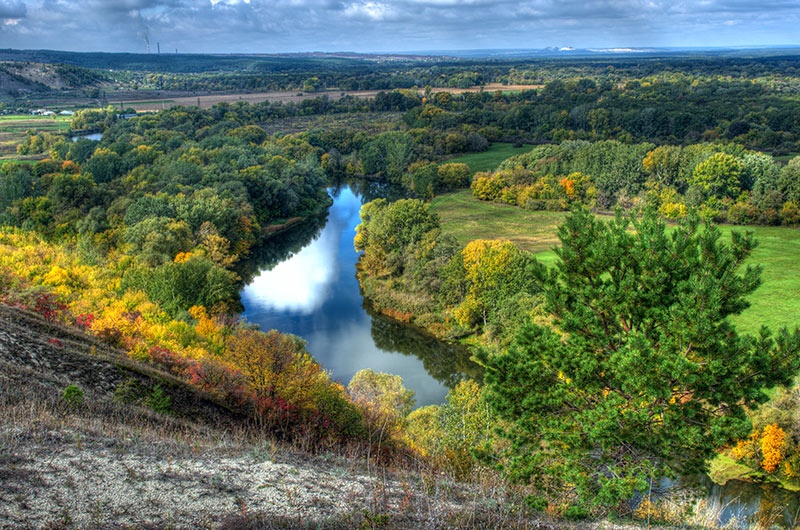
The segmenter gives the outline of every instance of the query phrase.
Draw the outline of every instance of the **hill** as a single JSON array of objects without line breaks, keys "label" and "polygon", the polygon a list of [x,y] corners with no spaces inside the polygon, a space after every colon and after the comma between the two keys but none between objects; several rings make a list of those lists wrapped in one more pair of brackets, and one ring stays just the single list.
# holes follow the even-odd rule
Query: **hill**
[{"label": "hill", "polygon": [[110,80],[104,72],[67,64],[50,64],[22,61],[0,62],[0,95],[15,98],[23,98],[30,95],[46,94],[53,91],[57,92],[88,87],[100,87],[108,84]]},{"label": "hill", "polygon": [[[394,470],[368,463],[356,448],[337,448],[320,455],[304,451],[300,440],[291,445],[276,441],[240,416],[162,372],[134,362],[82,332],[51,323],[27,311],[0,305],[0,528],[10,528],[356,528],[545,528],[551,525],[511,507],[510,494],[497,479],[486,477],[481,483],[461,484],[408,463]],[[153,399],[154,393],[170,397],[167,407]],[[72,398],[66,388],[79,388],[83,395]]]},{"label": "hill", "polygon": [[47,92],[51,89],[47,84],[35,79],[34,76],[26,75],[26,71],[31,67],[24,69],[17,68],[18,65],[11,63],[2,63],[0,66],[0,95],[15,97],[22,97],[28,94]]}]

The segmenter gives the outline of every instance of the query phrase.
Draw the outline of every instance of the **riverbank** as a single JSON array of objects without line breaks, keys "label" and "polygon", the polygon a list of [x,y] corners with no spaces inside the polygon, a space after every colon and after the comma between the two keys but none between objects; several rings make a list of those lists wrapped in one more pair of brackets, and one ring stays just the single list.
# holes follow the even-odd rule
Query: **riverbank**
[{"label": "riverbank", "polygon": [[[394,211],[402,209],[375,203],[366,208],[365,223],[358,229],[365,255],[359,277],[367,299],[382,308],[384,314],[391,316],[399,313],[402,320],[424,325],[463,327],[475,333],[468,339],[479,349],[507,350],[501,335],[504,325],[510,332],[504,338],[510,342],[526,328],[523,319],[527,317],[547,326],[547,314],[537,314],[536,289],[526,293],[519,276],[538,277],[541,290],[553,286],[541,265],[517,268],[517,274],[507,274],[514,264],[512,243],[470,239],[460,251],[439,252],[447,237],[452,235],[439,219],[420,206],[420,213],[414,214],[417,228],[416,234],[402,223],[412,216]],[[797,410],[795,399],[776,400],[777,392],[771,391],[772,401],[752,414],[753,432],[749,437],[739,434],[729,440],[726,449],[737,458],[776,476],[795,477],[796,453],[790,428],[780,422]],[[415,236],[398,252],[384,243],[387,237],[385,226],[403,226],[405,231]],[[748,502],[755,506],[768,505],[758,512],[769,511],[769,499],[780,494],[773,490],[760,496],[757,486]],[[521,366],[536,354],[521,358],[518,349],[509,349],[510,353],[497,356],[505,358],[516,355]],[[564,236],[565,256],[574,257],[575,241]],[[445,254],[450,257],[444,263],[428,268],[425,261]],[[531,373],[520,379],[535,380],[541,372]],[[560,271],[576,269],[574,262],[568,262]],[[735,503],[736,508],[745,512],[754,508]],[[593,391],[591,395],[602,395],[607,390],[602,387]],[[459,209],[458,215],[469,218],[469,210]],[[560,233],[569,235],[568,228],[575,229],[574,222]],[[746,433],[752,428],[745,423],[740,430]],[[485,224],[478,221],[474,224],[483,231]],[[509,362],[504,368],[512,372],[514,368]],[[528,351],[535,352],[537,348],[534,344]],[[790,384],[787,380],[780,379],[780,384]],[[718,442],[708,450],[724,444]],[[596,246],[586,252],[597,252]],[[491,354],[482,358],[491,361]],[[582,219],[577,213],[572,219]],[[704,341],[710,334],[700,336]],[[409,205],[405,211],[415,210]]]}]

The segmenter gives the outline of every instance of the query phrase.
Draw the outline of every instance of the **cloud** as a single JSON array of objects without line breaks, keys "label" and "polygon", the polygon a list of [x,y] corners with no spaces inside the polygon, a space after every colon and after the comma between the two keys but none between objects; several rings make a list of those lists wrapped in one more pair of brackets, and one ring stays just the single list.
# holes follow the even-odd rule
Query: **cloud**
[{"label": "cloud", "polygon": [[27,13],[26,5],[20,1],[16,1],[0,0],[0,19],[11,20],[17,20],[25,18]]},{"label": "cloud", "polygon": [[320,307],[328,295],[330,285],[335,276],[337,259],[336,235],[330,230],[324,230],[319,238],[290,258],[280,263],[270,270],[263,272],[246,287],[242,294],[254,307],[261,309],[293,312],[306,315],[311,313]]},{"label": "cloud", "polygon": [[248,52],[327,51],[402,51],[469,48],[538,48],[555,45],[572,45],[578,47],[670,46],[796,43],[796,28],[800,20],[800,4],[794,0],[697,0],[559,0],[105,0],[0,0],[0,19],[7,23],[0,27],[0,47],[144,52],[144,36],[168,49],[178,48],[186,52]]},{"label": "cloud", "polygon": [[351,4],[344,9],[344,15],[353,18],[362,18],[374,21],[381,21],[393,17],[394,13],[393,8],[386,4],[378,2],[361,2]]}]

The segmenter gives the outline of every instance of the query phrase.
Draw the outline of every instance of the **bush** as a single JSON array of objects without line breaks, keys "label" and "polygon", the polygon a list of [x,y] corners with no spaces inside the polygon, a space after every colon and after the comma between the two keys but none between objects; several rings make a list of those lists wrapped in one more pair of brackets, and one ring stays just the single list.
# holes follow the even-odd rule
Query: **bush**
[{"label": "bush", "polygon": [[62,397],[68,406],[72,407],[76,407],[82,405],[84,401],[84,393],[81,388],[74,384],[70,384],[65,388],[63,392]]},{"label": "bush", "polygon": [[160,385],[155,385],[151,393],[145,401],[146,405],[154,411],[163,414],[168,413],[171,406],[171,397],[165,393]]}]

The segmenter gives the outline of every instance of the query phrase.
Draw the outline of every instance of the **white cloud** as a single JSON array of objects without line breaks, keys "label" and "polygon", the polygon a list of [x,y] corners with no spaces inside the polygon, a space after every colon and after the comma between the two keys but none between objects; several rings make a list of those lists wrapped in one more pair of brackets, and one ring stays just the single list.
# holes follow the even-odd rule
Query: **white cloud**
[{"label": "white cloud", "polygon": [[344,11],[345,16],[353,18],[365,18],[374,21],[381,21],[391,17],[395,13],[392,7],[386,4],[377,2],[361,2],[349,5]]},{"label": "white cloud", "polygon": [[246,4],[250,4],[250,0],[210,0],[212,6],[215,6],[219,4],[230,5]]}]

